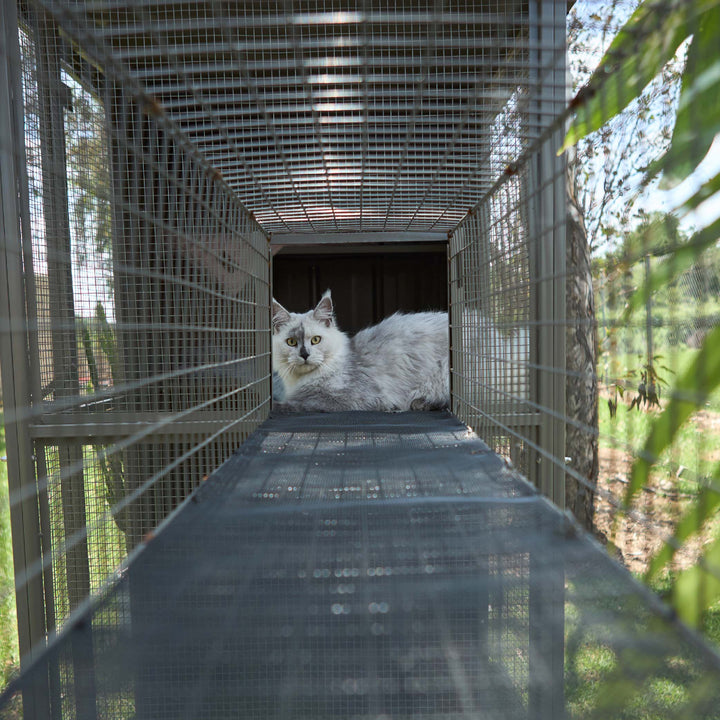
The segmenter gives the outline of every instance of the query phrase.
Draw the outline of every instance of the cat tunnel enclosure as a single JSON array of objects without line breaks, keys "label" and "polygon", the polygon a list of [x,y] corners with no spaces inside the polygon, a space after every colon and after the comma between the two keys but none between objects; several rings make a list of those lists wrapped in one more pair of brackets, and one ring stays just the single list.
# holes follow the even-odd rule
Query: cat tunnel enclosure
[{"label": "cat tunnel enclosure", "polygon": [[[564,0],[231,2],[216,0],[34,0],[3,4],[0,86],[2,376],[20,640],[24,672],[0,703],[22,707],[25,718],[461,718],[561,718],[568,710],[566,688],[578,652],[609,649],[639,688],[650,688],[671,665],[687,668],[686,717],[713,717],[718,663],[713,654],[671,618],[562,513],[568,482],[582,495],[589,476],[581,458],[567,457],[566,442],[573,432],[594,440],[589,420],[577,412],[588,378],[565,363],[579,330],[566,315],[566,160],[558,155],[566,108]],[[315,415],[271,418],[270,301],[273,291],[290,310],[305,310],[327,286],[333,290],[341,326],[352,330],[398,309],[449,308],[452,413]],[[597,700],[612,718],[627,696],[609,691]]]}]

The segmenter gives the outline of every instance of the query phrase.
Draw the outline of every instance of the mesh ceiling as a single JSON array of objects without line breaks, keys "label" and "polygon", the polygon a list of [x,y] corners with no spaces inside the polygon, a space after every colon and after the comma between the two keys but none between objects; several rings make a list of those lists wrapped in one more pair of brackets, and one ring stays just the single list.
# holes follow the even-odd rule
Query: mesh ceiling
[{"label": "mesh ceiling", "polygon": [[188,2],[153,0],[146,2],[47,3],[86,43],[102,66],[110,61],[134,79],[139,89],[177,124],[268,232],[276,233],[366,231],[445,232],[453,228],[490,188],[542,121],[525,112],[548,84],[538,81],[544,67],[551,68],[556,47],[543,47],[543,24],[557,21],[534,17],[541,5],[514,0],[485,2],[368,0],[349,12],[347,3],[324,0],[293,2],[195,0]]}]

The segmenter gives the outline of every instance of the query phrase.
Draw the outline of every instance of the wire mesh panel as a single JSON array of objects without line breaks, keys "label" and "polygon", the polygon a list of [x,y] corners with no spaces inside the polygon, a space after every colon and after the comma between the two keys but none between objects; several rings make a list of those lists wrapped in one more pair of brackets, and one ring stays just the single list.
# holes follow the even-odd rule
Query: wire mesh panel
[{"label": "wire mesh panel", "polygon": [[[3,99],[11,110],[2,133],[4,206],[3,231],[3,353],[4,385],[18,391],[5,398],[20,619],[21,651],[26,658],[92,594],[100,592],[127,554],[229,455],[268,414],[270,401],[269,314],[269,251],[266,235],[217,173],[147,96],[62,31],[54,18],[39,4],[6,5],[3,16]],[[50,677],[50,695],[64,698],[73,670]],[[102,623],[114,622],[108,609]]]},{"label": "wire mesh panel", "polygon": [[[546,94],[528,102],[519,83],[532,84],[542,68],[562,57],[562,43],[547,32],[554,29],[553,3],[369,3],[358,9],[321,1],[278,6],[265,3],[68,3],[51,1],[20,5],[20,37],[26,124],[26,162],[18,158],[18,175],[28,179],[26,218],[23,227],[28,306],[26,342],[31,351],[28,406],[33,405],[31,431],[36,447],[40,524],[55,528],[52,537],[67,565],[63,576],[59,559],[45,582],[58,596],[42,600],[61,616],[47,621],[52,628],[96,586],[88,549],[93,508],[115,508],[108,536],[122,538],[118,553],[131,548],[263,418],[268,406],[267,252],[262,231],[294,232],[383,231],[448,231],[488,189],[523,144],[517,137],[533,108],[533,133],[547,121]],[[528,299],[484,320],[478,304],[466,306],[465,323],[490,327],[499,344],[510,338],[509,325],[531,305]],[[495,280],[527,271],[529,260],[509,258]],[[530,339],[513,335],[510,368],[519,366]],[[477,360],[499,380],[503,370],[487,355]],[[520,376],[512,392],[528,395],[531,381]]]},{"label": "wire mesh panel", "polygon": [[[569,19],[577,93],[563,102],[564,71],[549,37],[563,32],[564,16],[540,13],[539,50],[531,43],[527,87],[521,84],[496,117],[502,131],[493,138],[491,158],[497,158],[495,185],[452,232],[450,252],[453,383],[453,409],[499,451],[508,457],[558,504],[564,504],[655,588],[665,591],[682,617],[712,633],[718,606],[718,376],[713,370],[718,353],[718,175],[716,83],[711,94],[699,79],[717,60],[717,6],[657,1],[576,4]],[[607,58],[585,88],[592,66],[609,46]],[[681,16],[681,31],[663,46]],[[579,144],[558,158],[564,142],[570,145]],[[566,120],[576,117],[565,141]]]},{"label": "wire mesh panel", "polygon": [[313,0],[290,3],[204,1],[189,3],[91,4],[56,7],[104,53],[111,53],[160,105],[225,179],[266,230],[276,233],[359,231],[448,231],[458,222],[495,178],[485,156],[489,128],[503,102],[517,87],[516,71],[525,60],[528,19],[527,4],[514,0],[488,3],[423,1],[350,3]]},{"label": "wire mesh panel", "polygon": [[[461,423],[447,413],[343,413],[272,418],[197,492],[172,521],[153,537],[110,594],[68,632],[15,689],[53,667],[73,667],[72,655],[91,640],[96,677],[92,689],[75,683],[68,696],[96,717],[179,718],[502,718],[622,717],[629,706],[645,717],[717,718],[719,660],[649,599],[630,577]],[[580,666],[599,653],[615,670],[587,681],[577,680]],[[125,613],[126,623],[103,623],[106,617]]]},{"label": "wire mesh panel", "polygon": [[[713,717],[715,658],[673,622],[495,456],[451,421],[372,417],[372,430],[347,417],[285,419],[247,445],[154,542],[153,532],[267,417],[270,404],[270,232],[282,243],[448,239],[453,411],[547,495],[591,527],[596,494],[614,509],[622,492],[603,484],[603,461],[659,458],[649,429],[629,422],[608,431],[597,416],[599,392],[613,419],[626,390],[640,384],[628,412],[660,405],[665,372],[716,366],[695,351],[717,327],[715,259],[689,263],[655,299],[630,292],[668,254],[641,225],[621,263],[613,256],[595,270],[604,341],[600,389],[588,238],[576,195],[578,166],[557,155],[568,115],[594,98],[612,98],[618,73],[610,72],[566,105],[565,0],[243,1],[35,0],[3,4],[0,87],[2,356],[19,614],[24,662],[38,661],[21,682],[27,717],[224,717],[242,712],[250,717],[558,717],[565,695],[572,715],[623,713],[628,691],[572,709],[585,687],[578,669],[586,656],[611,653],[614,673],[637,671],[649,693],[681,667],[688,696],[670,709],[638,701],[646,714]],[[641,496],[699,497],[689,511],[705,518],[717,505],[708,476],[717,448],[694,441],[700,461],[691,468],[674,453]],[[620,532],[657,545],[637,507]],[[703,581],[685,584],[703,598],[717,592],[712,563],[702,563]],[[659,19],[692,5],[652,0]],[[80,607],[117,575],[116,584],[83,615]],[[35,651],[63,627],[67,633],[39,660]],[[634,322],[619,311],[625,300],[641,309]],[[122,560],[150,543],[126,575]],[[710,405],[697,435],[717,424]]]},{"label": "wire mesh panel", "polygon": [[565,415],[565,345],[564,340],[565,244],[564,161],[554,156],[560,140],[557,118],[565,106],[565,11],[556,3],[539,3],[528,6],[532,20],[523,65],[517,67],[518,88],[496,112],[489,139],[488,166],[495,180],[493,187],[450,234],[450,284],[452,339],[452,379],[453,407],[460,416],[514,462],[560,505],[564,502],[564,479],[553,463],[564,462],[564,427],[558,420]]}]

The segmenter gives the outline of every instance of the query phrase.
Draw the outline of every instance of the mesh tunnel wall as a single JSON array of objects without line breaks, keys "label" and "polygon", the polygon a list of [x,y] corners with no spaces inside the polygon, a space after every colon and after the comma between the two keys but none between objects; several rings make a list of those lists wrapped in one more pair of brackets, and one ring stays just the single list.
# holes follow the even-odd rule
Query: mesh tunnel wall
[{"label": "mesh tunnel wall", "polygon": [[[132,691],[107,682],[132,623],[132,585],[121,563],[267,417],[271,406],[269,314],[271,247],[433,243],[448,248],[452,411],[561,507],[570,482],[593,489],[594,478],[567,449],[573,434],[590,447],[598,439],[594,420],[576,415],[573,402],[597,408],[597,394],[578,398],[574,385],[595,384],[596,376],[572,365],[575,331],[593,324],[567,315],[573,275],[567,266],[566,159],[556,157],[566,116],[565,2],[533,0],[391,2],[374,0],[353,4],[332,0],[220,2],[34,0],[5,6],[0,139],[3,180],[3,318],[7,318],[2,354],[23,656],[28,657],[89,597],[117,578],[118,583],[85,626],[75,626],[36,692],[25,692],[39,707],[57,707],[59,716],[133,716]],[[512,679],[515,716],[543,715],[527,698],[543,696],[535,671],[553,665],[552,703],[562,697],[563,632],[577,621],[577,638],[585,632],[582,616],[565,624],[563,598],[566,577],[579,577],[567,598],[584,594],[585,545],[579,540],[572,563],[519,550],[504,555],[516,532],[539,531],[546,506],[536,498],[527,522],[500,527],[480,561],[469,540],[462,572],[480,569],[501,588],[474,607],[457,609],[458,637],[466,621],[484,623],[481,645]],[[265,582],[261,545],[248,525],[234,536],[256,551],[247,561]],[[353,480],[333,491],[365,493],[366,469],[351,466]],[[529,600],[536,572],[549,599],[539,616]],[[308,440],[323,452],[348,452],[348,439]],[[548,525],[555,543],[569,530],[558,512]],[[283,482],[258,494],[270,502],[295,486]],[[622,575],[616,597],[638,594]],[[613,642],[624,639],[621,622],[607,631]],[[369,447],[366,436],[352,436],[360,455]],[[444,516],[429,542],[443,543]],[[663,658],[678,645],[674,625]],[[305,522],[310,534],[334,532]],[[395,493],[417,491],[400,480]],[[263,514],[249,516],[264,533]],[[250,628],[265,648],[262,628]],[[418,552],[418,574],[428,565]],[[327,489],[318,470],[317,491]],[[522,536],[534,552],[535,536]],[[279,665],[273,650],[267,668]],[[603,619],[593,604],[588,616]]]},{"label": "mesh tunnel wall", "polygon": [[526,72],[515,75],[518,85],[493,120],[486,161],[496,181],[450,235],[449,260],[452,338],[451,343],[453,409],[499,452],[508,457],[547,495],[562,507],[565,502],[565,452],[566,328],[573,324],[566,321],[566,161],[555,154],[562,142],[563,132],[559,121],[565,108],[565,8],[554,2],[530,5],[530,30],[526,47]]},{"label": "mesh tunnel wall", "polygon": [[[27,429],[36,450],[22,495],[40,497],[37,523],[52,530],[33,558],[46,566],[46,594],[40,593],[52,627],[102,583],[105,575],[242,441],[270,409],[268,316],[269,270],[268,233],[279,243],[302,239],[353,241],[442,240],[483,196],[485,204],[454,231],[451,268],[458,274],[451,285],[456,410],[470,422],[472,407],[499,412],[480,391],[481,375],[490,369],[496,399],[528,402],[542,383],[530,376],[533,322],[554,310],[548,302],[538,310],[529,280],[542,274],[547,228],[529,228],[533,212],[500,208],[514,194],[547,193],[547,178],[523,171],[509,184],[501,180],[545,129],[564,98],[564,3],[514,1],[488,4],[374,3],[352,10],[340,4],[307,2],[289,8],[259,3],[20,3],[18,19],[22,81],[7,92],[24,92],[24,111],[16,106],[15,131],[6,137],[23,190],[18,220],[26,283],[8,302],[25,338],[31,365],[3,363],[11,383],[21,375],[28,388],[16,407],[27,408]],[[462,364],[478,347],[478,338],[458,329],[473,325],[516,348],[504,369],[487,357],[501,351],[488,336],[474,368]],[[520,452],[499,425],[499,448],[517,457]],[[97,563],[87,543],[107,543],[107,559]],[[538,414],[521,408],[520,415],[534,428]],[[531,361],[551,366],[561,355]]]},{"label": "mesh tunnel wall", "polygon": [[[452,411],[561,507],[573,486],[592,510],[598,439],[596,365],[576,363],[577,348],[594,353],[594,321],[572,302],[593,292],[576,259],[567,160],[556,156],[567,117],[565,0],[363,0],[277,0],[27,0],[3,4],[0,86],[2,366],[23,663],[37,662],[15,687],[30,717],[157,717],[156,708],[191,717],[207,696],[211,715],[223,717],[244,702],[262,718],[300,698],[309,716],[366,713],[375,718],[420,708],[437,717],[480,715],[473,703],[498,691],[490,716],[557,718],[569,695],[598,685],[578,674],[585,653],[612,653],[619,677],[645,659],[643,701],[655,711],[657,681],[671,678],[691,716],[715,716],[717,658],[642,591],[571,523],[453,417],[417,417],[276,418],[245,443],[271,411],[270,335],[271,253],[283,247],[447,246]],[[614,354],[625,330],[613,296],[602,329]],[[169,568],[182,614],[171,616],[154,579]],[[221,464],[211,481],[157,534],[154,530]],[[677,316],[659,337],[692,343]],[[717,287],[698,265],[685,280]],[[681,705],[657,709],[657,716],[683,716]],[[291,678],[277,705],[276,678]],[[597,702],[621,705],[626,699],[608,693]],[[608,392],[621,387],[608,366]],[[623,448],[641,448],[640,430]],[[402,605],[420,587],[424,601]]]},{"label": "mesh tunnel wall", "polygon": [[[350,4],[312,1],[296,3],[232,2],[48,5],[70,32],[82,37],[86,50],[119,67],[153,99],[230,186],[274,239],[289,235],[370,232],[441,233],[451,230],[497,179],[498,167],[487,160],[494,119],[519,85],[529,81],[529,64],[548,60],[528,57],[528,47],[552,49],[547,38],[530,39],[529,26],[563,25],[564,4],[548,2],[423,2]],[[554,3],[559,6],[557,17],[545,17]]]},{"label": "mesh tunnel wall", "polygon": [[[12,115],[2,134],[4,187],[19,187],[17,211],[5,200],[3,247],[8,283],[3,289],[4,315],[16,333],[14,347],[3,345],[3,383],[17,393],[6,400],[18,594],[21,611],[21,652],[26,657],[90,595],[99,592],[127,555],[267,417],[270,406],[270,349],[269,328],[270,260],[267,236],[217,173],[168,119],[153,100],[114,69],[90,62],[84,48],[65,34],[45,7],[21,4],[15,25],[13,7],[5,7],[3,29],[19,47],[19,58],[2,57],[21,72],[9,77],[5,98],[24,96],[24,107],[11,102]],[[55,677],[53,693],[68,685]]]}]

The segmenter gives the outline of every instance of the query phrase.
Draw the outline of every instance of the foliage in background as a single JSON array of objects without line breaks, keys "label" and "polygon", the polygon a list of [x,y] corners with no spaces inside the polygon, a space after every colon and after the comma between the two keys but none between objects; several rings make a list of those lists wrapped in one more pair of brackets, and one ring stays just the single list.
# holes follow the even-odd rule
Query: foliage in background
[{"label": "foliage in background", "polygon": [[[576,147],[576,196],[582,210],[591,251],[616,251],[623,237],[638,223],[647,220],[647,198],[654,188],[644,186],[642,168],[660,157],[669,145],[678,99],[683,58],[681,54],[663,67],[659,76],[647,85],[637,99],[595,131],[578,140]],[[568,63],[573,93],[578,92],[588,80],[611,41],[638,5],[639,0],[585,0],[575,4],[568,15]]]},{"label": "foliage in background", "polygon": [[[0,690],[4,687],[11,678],[19,669],[19,655],[15,601],[12,546],[10,528],[10,514],[7,475],[7,466],[4,461],[0,461]],[[0,457],[5,457],[4,421],[0,412]]]},{"label": "foliage in background", "polygon": [[[647,168],[645,182],[651,182],[660,176],[666,186],[676,185],[691,176],[707,154],[720,128],[720,0],[644,0],[612,42],[600,65],[572,102],[576,113],[562,149],[569,147],[601,128],[642,96],[643,92],[674,59],[682,45],[689,42],[675,121],[669,146],[664,154]],[[705,338],[690,367],[674,382],[669,403],[654,422],[644,446],[634,464],[625,498],[626,507],[648,483],[653,469],[661,455],[672,445],[680,429],[696,411],[703,407],[713,390],[720,385],[720,326],[716,326]],[[720,595],[720,538],[707,547],[700,565],[678,573],[673,583],[672,601],[680,616],[692,625],[698,625],[704,613]],[[629,322],[633,311],[644,305],[648,293],[674,280],[697,262],[699,254],[716,247],[720,238],[720,220],[704,222],[689,239],[677,238],[666,260],[654,268],[648,282],[631,296],[625,318]],[[715,466],[695,504],[678,523],[676,536],[654,561],[647,579],[652,581],[674,556],[675,548],[698,533],[718,502],[716,497],[720,480],[720,466]],[[716,172],[676,205],[681,215],[696,208],[720,191],[720,172]],[[647,227],[642,250],[647,254],[658,245],[658,228]]]},{"label": "foliage in background", "polygon": [[[117,347],[113,327],[108,323],[103,303],[97,302],[94,322],[81,318],[77,319],[81,343],[87,363],[90,380],[90,391],[97,394],[102,388],[95,348],[97,344],[105,356],[110,367],[110,381],[114,384],[117,379]],[[114,508],[126,497],[126,484],[123,463],[118,453],[107,455],[102,447],[98,447],[96,461],[105,489],[108,508]],[[113,519],[126,538],[128,531],[127,507],[114,514]]]},{"label": "foliage in background", "polygon": [[[690,236],[681,229],[676,215],[656,212],[650,214],[633,230],[625,234],[615,250],[593,259],[593,275],[597,300],[600,343],[598,377],[611,394],[609,401],[614,408],[619,401],[640,397],[643,384],[648,389],[652,384],[661,398],[666,396],[680,366],[687,367],[686,358],[698,349],[709,330],[720,323],[720,247],[710,247],[699,256],[692,256],[693,263],[685,269],[674,266],[674,273],[662,282],[657,281],[659,276],[665,278],[667,265],[672,263],[672,248],[684,246]],[[649,409],[650,401],[642,403],[642,409]]]},{"label": "foliage in background", "polygon": [[[72,91],[72,105],[65,114],[67,182],[73,253],[73,272],[95,280],[94,292],[106,303],[112,303],[112,283],[113,271],[111,245],[112,237],[112,213],[110,201],[110,176],[107,155],[108,142],[102,105],[91,92],[78,83],[69,73],[63,72],[63,80]],[[94,308],[90,306],[78,308],[85,314],[91,314]],[[104,283],[97,283],[100,277]]]}]

